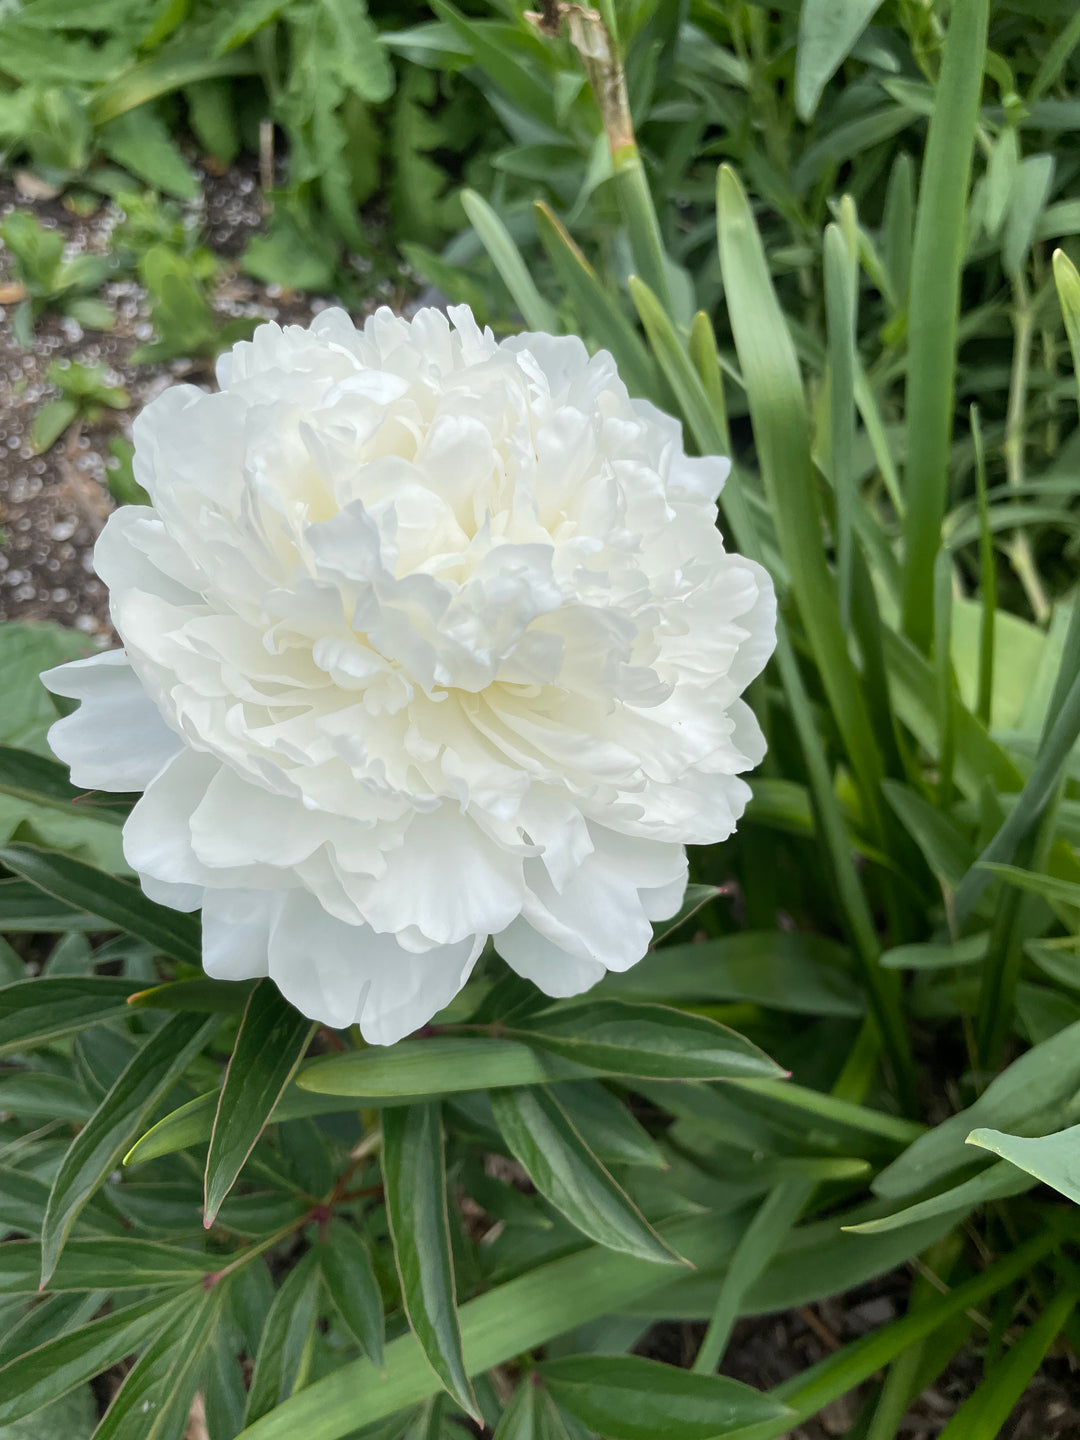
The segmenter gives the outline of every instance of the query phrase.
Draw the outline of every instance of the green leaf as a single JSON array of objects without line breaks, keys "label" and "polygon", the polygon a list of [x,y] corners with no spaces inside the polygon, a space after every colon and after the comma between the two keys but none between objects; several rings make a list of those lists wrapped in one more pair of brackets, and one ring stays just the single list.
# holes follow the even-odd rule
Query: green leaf
[{"label": "green leaf", "polygon": [[908,321],[908,357],[906,397],[907,461],[905,475],[903,614],[905,634],[926,654],[933,638],[933,575],[945,510],[952,429],[960,291],[967,201],[986,45],[989,0],[957,0],[952,7],[926,145],[916,217]]},{"label": "green leaf", "polygon": [[494,1433],[493,1440],[539,1440],[536,1410],[539,1390],[530,1373],[520,1382],[504,1412]]},{"label": "green leaf", "polygon": [[218,1026],[218,1019],[192,1015],[177,1015],[147,1037],[64,1156],[52,1185],[42,1235],[42,1285],[46,1284],[53,1273],[69,1231],[87,1200],[115,1167],[147,1115],[160,1102]]},{"label": "green leaf", "polygon": [[204,1354],[220,1321],[226,1286],[221,1283],[209,1290],[196,1291],[191,1297],[189,1306],[159,1331],[127,1375],[94,1435],[94,1440],[173,1440],[186,1426],[192,1401],[200,1380]]},{"label": "green leaf", "polygon": [[703,1440],[726,1435],[747,1424],[778,1419],[789,1413],[783,1405],[734,1380],[719,1376],[694,1374],[684,1369],[635,1356],[575,1355],[543,1363],[538,1369],[556,1402],[592,1429],[613,1440],[655,1440],[660,1434],[673,1440]]},{"label": "green leaf", "polygon": [[224,1080],[213,1125],[205,1172],[204,1227],[209,1229],[300,1062],[316,1026],[287,1003],[271,980],[262,980],[251,992]]},{"label": "green leaf", "polygon": [[720,1079],[782,1076],[785,1072],[747,1039],[714,1021],[666,1007],[613,1001],[602,1001],[566,1006],[532,1017],[510,1033],[536,1047],[602,1072],[660,1079]]},{"label": "green leaf", "polygon": [[802,121],[810,122],[825,86],[851,52],[882,0],[803,0],[800,10],[795,72],[795,110]]},{"label": "green leaf", "polygon": [[362,1051],[348,1052],[316,1060],[297,1074],[296,1084],[303,1089],[331,1095],[360,1095],[368,1097],[429,1096],[506,1086],[548,1083],[554,1080],[588,1076],[595,1072],[534,1050],[519,1041],[483,1037],[467,1038],[435,1037],[419,1041],[403,1041],[390,1048],[374,1047]]},{"label": "green leaf", "polygon": [[[147,1240],[126,1237],[120,1240],[101,1238],[68,1240],[47,1288],[52,1294],[133,1289],[191,1284],[218,1265],[217,1257],[207,1253],[175,1248]],[[38,1294],[42,1262],[42,1247],[38,1241],[10,1240],[0,1246],[0,1295]]]},{"label": "green leaf", "polygon": [[0,1056],[22,1053],[67,1035],[128,1013],[127,998],[139,989],[138,983],[111,976],[65,977],[40,977],[16,982],[0,989]]},{"label": "green leaf", "polygon": [[611,1091],[598,1081],[579,1080],[551,1085],[550,1090],[574,1128],[586,1143],[605,1163],[660,1169],[666,1168],[666,1162],[650,1135]]},{"label": "green leaf", "polygon": [[[1054,1133],[1032,1138],[1006,1134],[999,1130],[985,1127],[974,1129],[967,1137],[967,1144],[992,1152],[1041,1182],[1050,1185],[1075,1203],[1080,1204],[1080,1124]],[[987,1174],[998,1171],[1003,1167],[995,1166]]]},{"label": "green leaf", "polygon": [[1055,283],[1069,343],[1079,403],[1080,399],[1080,274],[1065,252],[1059,249],[1053,254],[1053,267]]},{"label": "green leaf", "polygon": [[490,1097],[496,1123],[511,1152],[527,1172],[536,1188],[577,1228],[599,1244],[666,1265],[682,1261],[667,1247],[583,1140],[552,1093],[542,1086],[494,1091]]},{"label": "green leaf", "polygon": [[59,399],[44,403],[35,414],[30,433],[31,444],[36,454],[41,454],[50,449],[76,417],[78,413],[78,406],[73,400]]},{"label": "green leaf", "polygon": [[747,931],[704,942],[665,947],[651,953],[626,972],[605,977],[602,994],[671,1002],[686,1001],[709,1002],[748,1001],[770,1008],[801,1014],[857,1017],[865,1012],[865,1001],[852,973],[849,954],[842,946],[822,936],[778,931]]},{"label": "green leaf", "polygon": [[81,913],[40,890],[37,886],[21,880],[12,879],[0,881],[0,933],[62,933],[74,931],[94,931],[101,928],[101,921],[92,916]]},{"label": "green leaf", "polygon": [[128,1005],[138,1009],[157,1009],[169,1011],[196,1011],[209,1014],[243,1014],[259,981],[219,981],[204,977],[168,982],[140,990],[129,998]]},{"label": "green leaf", "polygon": [[406,1313],[427,1361],[447,1392],[471,1415],[480,1418],[463,1357],[450,1240],[443,1138],[438,1104],[419,1104],[384,1112],[382,1161],[387,1213]]},{"label": "green leaf", "polygon": [[333,1219],[328,1227],[325,1243],[320,1246],[319,1259],[324,1285],[342,1321],[376,1369],[382,1370],[384,1361],[385,1326],[381,1293],[376,1279],[368,1249],[354,1228],[340,1219]]},{"label": "green leaf", "polygon": [[303,1388],[310,1359],[310,1348],[316,1325],[320,1278],[316,1252],[310,1250],[286,1275],[267,1314],[260,1341],[246,1407],[245,1423],[249,1426]]},{"label": "green leaf", "polygon": [[167,127],[150,104],[127,110],[104,126],[99,137],[102,148],[110,158],[156,189],[185,200],[195,199],[201,193],[198,178],[185,162]]},{"label": "green leaf", "polygon": [[1055,161],[1052,154],[1041,154],[1027,157],[1020,164],[1015,174],[1002,236],[1002,261],[1009,275],[1019,275],[1028,257],[1038,222],[1052,187]]},{"label": "green leaf", "polygon": [[93,1378],[128,1355],[190,1303],[189,1295],[164,1299],[159,1295],[106,1315],[34,1349],[0,1367],[0,1425],[6,1425],[29,1414]]},{"label": "green leaf", "polygon": [[512,297],[529,329],[554,334],[561,333],[556,311],[540,294],[517,247],[500,217],[476,191],[465,189],[461,196],[466,215]]},{"label": "green leaf", "polygon": [[[570,1329],[622,1309],[669,1284],[672,1271],[602,1247],[593,1247],[538,1267],[463,1304],[459,1313],[467,1372],[476,1376],[543,1344]],[[440,1386],[414,1334],[407,1334],[387,1345],[383,1378],[366,1359],[340,1367],[243,1433],[242,1440],[339,1440],[359,1428],[418,1404],[437,1392]],[[719,1264],[730,1248],[733,1233],[722,1217],[711,1214],[661,1224],[658,1228],[665,1241],[701,1269]]]},{"label": "green leaf", "polygon": [[30,751],[0,744],[0,793],[52,808],[66,814],[73,814],[71,806],[77,806],[78,813],[122,827],[126,816],[128,797],[97,792],[88,793],[70,783],[66,766]]},{"label": "green leaf", "polygon": [[145,940],[170,957],[196,967],[201,965],[200,925],[194,917],[171,910],[148,899],[136,885],[99,871],[61,854],[22,844],[0,845],[0,863],[66,904],[84,910],[106,922],[106,928],[115,928]]},{"label": "green leaf", "polygon": [[901,1199],[934,1184],[972,1159],[965,1145],[966,1136],[979,1127],[1014,1130],[1022,1126],[1049,1129],[1062,1106],[1072,1099],[1080,1086],[1080,1021],[1023,1054],[1000,1075],[996,1077],[973,1105],[941,1123],[917,1140],[873,1181],[874,1193],[888,1199]]},{"label": "green leaf", "polygon": [[90,1440],[97,1423],[98,1408],[95,1395],[88,1384],[74,1390],[25,1419],[3,1427],[0,1431],[0,1440]]},{"label": "green leaf", "polygon": [[1008,1418],[1027,1390],[1051,1346],[1069,1319],[1080,1295],[1076,1289],[1070,1288],[1052,1299],[1037,1319],[997,1362],[975,1392],[964,1401],[941,1432],[938,1440],[992,1440],[1001,1435]]},{"label": "green leaf", "polygon": [[[1012,1165],[1001,1164],[992,1166],[973,1177],[933,1197],[910,1206],[892,1214],[845,1228],[854,1234],[877,1234],[897,1229],[942,1215],[965,1215],[978,1206],[996,1199],[1011,1197],[1032,1188],[1031,1180]],[[993,1134],[988,1131],[978,1131],[974,1134]]]}]

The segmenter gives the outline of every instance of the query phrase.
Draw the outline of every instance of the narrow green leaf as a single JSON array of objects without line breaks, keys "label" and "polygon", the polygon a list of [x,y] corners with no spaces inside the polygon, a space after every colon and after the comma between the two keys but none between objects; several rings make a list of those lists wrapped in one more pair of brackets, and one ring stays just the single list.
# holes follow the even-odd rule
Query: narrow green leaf
[{"label": "narrow green leaf", "polygon": [[[121,1240],[102,1238],[69,1240],[52,1275],[48,1289],[52,1294],[134,1289],[189,1284],[218,1266],[217,1258],[207,1253],[181,1249],[150,1241],[127,1237]],[[30,1240],[9,1240],[0,1247],[0,1295],[37,1294],[42,1266],[42,1248],[39,1242]]]},{"label": "narrow green leaf", "polygon": [[558,334],[560,330],[556,311],[540,294],[517,247],[502,220],[483,197],[473,190],[467,188],[461,192],[461,201],[470,222],[517,306],[529,330]]},{"label": "narrow green leaf", "polygon": [[[858,285],[857,257],[839,224],[826,226],[824,245],[824,272],[829,368],[830,426],[830,471],[835,496],[837,564],[841,623],[846,627],[850,624],[851,608],[855,514],[857,495],[853,470],[855,415],[856,334]],[[850,197],[845,197],[841,204],[850,205]]]},{"label": "narrow green leaf", "polygon": [[201,964],[200,925],[194,917],[171,910],[148,899],[136,885],[92,868],[65,855],[22,844],[0,845],[0,863],[66,904],[77,907],[101,918],[109,928],[115,928],[145,940],[173,958],[197,967]]},{"label": "narrow green leaf", "polygon": [[[967,1143],[996,1154],[1036,1179],[1053,1187],[1075,1203],[1080,1204],[1080,1124],[1054,1133],[1032,1138],[1006,1134],[997,1129],[977,1128],[967,1136]],[[994,1172],[1002,1167],[994,1166]]]},{"label": "narrow green leaf", "polygon": [[656,1169],[666,1169],[666,1162],[650,1135],[616,1096],[599,1081],[579,1080],[559,1083],[550,1087],[550,1092],[557,1100],[573,1127],[604,1164],[618,1164]]},{"label": "narrow green leaf", "polygon": [[1068,1289],[1051,1300],[1035,1322],[1031,1324],[992,1369],[975,1392],[964,1401],[941,1432],[938,1440],[992,1440],[1001,1435],[1009,1416],[1024,1395],[1047,1353],[1071,1315],[1080,1295],[1076,1289]]},{"label": "narrow green leaf", "polygon": [[31,426],[30,437],[32,447],[35,453],[40,455],[49,450],[78,415],[78,406],[75,401],[67,399],[58,399],[44,403],[36,413]]},{"label": "narrow green leaf", "polygon": [[354,1228],[339,1219],[334,1219],[328,1228],[325,1242],[319,1248],[319,1258],[323,1281],[329,1295],[344,1324],[376,1369],[383,1369],[385,1329],[382,1299],[367,1247]]},{"label": "narrow green leaf", "polygon": [[553,212],[542,202],[536,202],[537,231],[561,285],[567,293],[582,331],[612,353],[618,365],[619,371],[631,394],[664,403],[655,366],[640,337],[614,297],[604,288],[595,272]]},{"label": "narrow green leaf", "polygon": [[0,989],[0,1056],[26,1052],[64,1036],[126,1014],[128,997],[140,988],[138,983],[111,976],[63,977],[39,977],[15,982]]},{"label": "narrow green leaf", "polygon": [[495,1430],[493,1440],[541,1440],[538,1431],[536,1410],[539,1390],[531,1375],[527,1374],[519,1384],[503,1413]]},{"label": "narrow green leaf", "polygon": [[797,115],[804,122],[811,120],[825,86],[851,52],[879,5],[881,0],[805,0],[800,9],[795,71],[795,102]]},{"label": "narrow green leaf", "polygon": [[967,201],[987,35],[989,0],[957,0],[952,8],[927,140],[916,215],[908,325],[908,357],[906,404],[907,440],[904,531],[903,616],[905,633],[925,654],[933,639],[933,572],[945,510],[953,412],[960,287]]},{"label": "narrow green leaf", "polygon": [[1051,190],[1054,173],[1054,156],[1049,154],[1027,156],[1019,165],[1014,179],[1002,235],[1002,260],[1007,273],[1012,276],[1019,275],[1027,260],[1035,234],[1039,219]]},{"label": "narrow green leaf", "polygon": [[124,1359],[190,1303],[189,1295],[166,1298],[156,1295],[145,1301],[117,1310],[42,1345],[0,1367],[0,1425],[9,1425],[88,1381],[102,1371]]},{"label": "narrow green leaf", "polygon": [[1025,1129],[1045,1115],[1047,1122],[1043,1129],[1052,1128],[1053,1118],[1080,1088],[1080,1021],[1023,1054],[995,1079],[971,1107],[949,1118],[919,1138],[874,1180],[874,1193],[888,1199],[901,1199],[919,1192],[971,1161],[971,1152],[965,1146],[966,1136],[982,1126],[1005,1130]]},{"label": "narrow green leaf", "polygon": [[753,1044],[734,1031],[714,1021],[663,1006],[603,1001],[567,1006],[530,1018],[512,1032],[516,1038],[572,1061],[608,1073],[667,1079],[776,1078],[786,1073]]},{"label": "narrow green leaf", "polygon": [[[556,1336],[599,1317],[618,1312],[670,1283],[671,1270],[596,1246],[536,1268],[465,1303],[459,1312],[467,1373],[477,1375],[548,1342]],[[364,1426],[419,1403],[438,1391],[439,1384],[414,1334],[406,1334],[386,1346],[384,1378],[364,1359],[340,1367],[245,1431],[240,1440],[338,1440]],[[734,1232],[724,1218],[712,1214],[663,1223],[658,1228],[665,1241],[702,1270],[720,1263],[730,1248]]]},{"label": "narrow green leaf", "polygon": [[252,991],[258,981],[219,981],[201,977],[185,980],[168,982],[140,990],[129,998],[128,1005],[140,1009],[158,1009],[170,1011],[195,1011],[208,1014],[242,1014],[247,1007]]},{"label": "narrow green leaf", "polygon": [[971,430],[974,449],[979,527],[979,552],[981,603],[978,686],[976,705],[976,714],[981,723],[989,729],[991,723],[994,668],[995,627],[997,606],[997,582],[995,549],[990,527],[985,454],[978,408],[971,406]]},{"label": "narrow green leaf", "polygon": [[0,933],[50,934],[75,930],[92,931],[101,929],[101,921],[64,904],[23,879],[0,879]]},{"label": "narrow green leaf", "polygon": [[664,1264],[680,1263],[681,1258],[670,1251],[630,1199],[581,1138],[556,1098],[544,1086],[494,1091],[490,1097],[496,1123],[513,1156],[519,1161],[536,1187],[574,1226],[592,1239],[612,1249]]},{"label": "narrow green leaf", "polygon": [[1068,338],[1077,388],[1078,400],[1080,404],[1080,274],[1065,252],[1059,249],[1053,254],[1053,267],[1055,284]]},{"label": "narrow green leaf", "polygon": [[588,1076],[596,1072],[535,1051],[519,1041],[483,1037],[467,1038],[435,1037],[421,1041],[403,1041],[390,1048],[375,1048],[320,1058],[298,1073],[296,1083],[303,1089],[331,1095],[396,1096],[428,1096],[514,1085],[543,1084],[554,1080]]},{"label": "narrow green leaf", "polygon": [[305,1053],[316,1026],[287,1003],[271,980],[262,980],[250,994],[219,1097],[205,1169],[204,1226],[209,1229]]},{"label": "narrow green leaf", "polygon": [[662,1434],[666,1440],[709,1440],[730,1434],[749,1423],[777,1420],[788,1413],[783,1405],[737,1381],[720,1376],[693,1374],[687,1370],[635,1356],[574,1355],[546,1362],[539,1367],[545,1383],[557,1403],[595,1431],[613,1440],[654,1440]]},{"label": "narrow green leaf", "polygon": [[310,1349],[315,1330],[320,1283],[317,1253],[312,1249],[286,1275],[266,1315],[247,1400],[245,1423],[249,1427],[303,1388],[310,1359]]},{"label": "narrow green leaf", "polygon": [[[939,1215],[954,1214],[959,1218],[978,1206],[996,1199],[1011,1197],[1032,1188],[1032,1181],[1013,1165],[1001,1164],[990,1167],[979,1174],[935,1196],[883,1217],[846,1227],[850,1232],[860,1234],[878,1234],[912,1225]],[[977,1131],[976,1135],[993,1132]]]},{"label": "narrow green leaf", "polygon": [[438,1104],[418,1104],[384,1113],[382,1160],[387,1212],[406,1312],[429,1365],[445,1389],[470,1415],[480,1418],[463,1357],[450,1239],[441,1117]]},{"label": "narrow green leaf", "polygon": [[44,1288],[55,1269],[64,1243],[82,1207],[118,1162],[148,1113],[158,1104],[217,1028],[218,1020],[195,1015],[178,1015],[169,1020],[160,1030],[148,1036],[65,1154],[52,1185],[42,1235],[42,1284]]}]

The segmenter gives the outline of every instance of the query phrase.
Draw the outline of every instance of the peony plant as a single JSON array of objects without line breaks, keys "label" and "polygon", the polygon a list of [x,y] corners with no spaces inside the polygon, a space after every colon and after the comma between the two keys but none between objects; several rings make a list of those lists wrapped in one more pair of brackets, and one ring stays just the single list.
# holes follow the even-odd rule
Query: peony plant
[{"label": "peony plant", "polygon": [[324,310],[308,328],[265,325],[218,362],[218,394],[178,385],[152,401],[135,424],[134,474],[153,502],[112,514],[94,555],[123,647],[47,671],[46,686],[82,705],[50,730],[51,746],[84,788],[143,794],[123,827],[124,853],[150,898],[181,911],[202,908],[203,968],[220,980],[268,976],[303,1015],[386,1046],[424,1024],[462,988],[489,938],[509,966],[553,997],[573,996],[642,959],[656,922],[679,911],[687,882],[686,847],[730,836],[751,792],[742,776],[762,759],[765,741],[741,694],[770,658],[776,629],[774,589],[762,566],[726,550],[715,520],[728,460],[686,456],[678,423],[627,392],[610,355],[572,338],[530,333],[498,342],[464,307],[402,319],[382,308],[358,330],[341,309]]}]

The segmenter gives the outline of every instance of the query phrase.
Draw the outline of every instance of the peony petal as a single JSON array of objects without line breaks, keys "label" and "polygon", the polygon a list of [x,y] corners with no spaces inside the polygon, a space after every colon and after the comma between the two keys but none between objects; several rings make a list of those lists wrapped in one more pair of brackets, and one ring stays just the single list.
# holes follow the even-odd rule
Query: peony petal
[{"label": "peony petal", "polygon": [[119,792],[143,790],[181,748],[180,738],[166,725],[152,701],[147,697],[123,650],[113,650],[63,665],[42,673],[42,682],[54,694],[82,701],[79,710],[55,723],[49,730],[49,742],[56,756],[71,767],[73,784],[91,789]]}]

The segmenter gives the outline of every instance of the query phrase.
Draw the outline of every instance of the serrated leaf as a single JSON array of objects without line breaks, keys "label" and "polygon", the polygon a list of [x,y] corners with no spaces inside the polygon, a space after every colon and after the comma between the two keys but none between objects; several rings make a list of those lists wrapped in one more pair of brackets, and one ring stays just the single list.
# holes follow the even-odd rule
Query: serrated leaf
[{"label": "serrated leaf", "polygon": [[218,1102],[205,1171],[204,1226],[209,1229],[304,1054],[316,1025],[289,1005],[270,979],[257,983],[248,1000]]},{"label": "serrated leaf", "polygon": [[431,1368],[444,1388],[468,1413],[480,1417],[465,1367],[457,1310],[455,1279],[451,1255],[441,1117],[438,1104],[418,1104],[384,1113],[382,1161],[388,1219],[406,1312],[412,1329]]},{"label": "serrated leaf", "polygon": [[378,1370],[383,1367],[385,1331],[382,1298],[367,1246],[353,1228],[340,1219],[334,1219],[329,1226],[325,1243],[320,1246],[319,1256],[324,1284],[337,1311],[346,1327]]},{"label": "serrated leaf", "polygon": [[0,863],[68,905],[82,909],[106,922],[106,927],[118,929],[145,940],[173,958],[196,967],[201,965],[200,925],[194,917],[171,910],[148,899],[136,885],[109,875],[59,853],[21,844],[0,846]]},{"label": "serrated leaf", "polygon": [[604,1001],[567,1006],[528,1019],[510,1033],[516,1038],[596,1071],[660,1079],[778,1078],[786,1073],[753,1044],[734,1031],[711,1020],[663,1006]]},{"label": "serrated leaf", "polygon": [[496,1123],[513,1156],[521,1163],[535,1186],[574,1226],[599,1243],[643,1259],[666,1264],[682,1264],[682,1258],[670,1250],[582,1139],[551,1092],[542,1086],[492,1092],[491,1101]]},{"label": "serrated leaf", "polygon": [[169,133],[168,128],[150,104],[126,111],[104,126],[100,133],[100,145],[110,158],[156,189],[185,200],[195,199],[201,193],[198,178],[186,163]]},{"label": "serrated leaf", "polygon": [[789,1413],[781,1403],[737,1381],[722,1376],[694,1374],[687,1370],[636,1356],[576,1355],[543,1363],[539,1370],[555,1401],[589,1427],[612,1440],[653,1440],[661,1434],[668,1440],[709,1440],[730,1434],[746,1425],[779,1419]]},{"label": "serrated leaf", "polygon": [[178,1015],[147,1037],[64,1156],[52,1186],[42,1234],[42,1285],[46,1284],[55,1269],[64,1243],[82,1207],[119,1161],[148,1113],[158,1104],[217,1028],[218,1020],[195,1015]]}]

